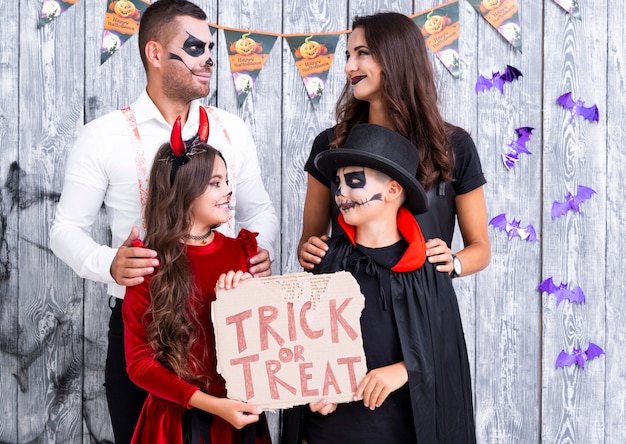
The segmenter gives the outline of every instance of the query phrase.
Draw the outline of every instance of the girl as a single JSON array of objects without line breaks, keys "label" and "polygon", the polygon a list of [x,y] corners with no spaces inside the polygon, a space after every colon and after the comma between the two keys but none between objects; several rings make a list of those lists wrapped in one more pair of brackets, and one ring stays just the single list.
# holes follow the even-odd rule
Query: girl
[{"label": "girl", "polygon": [[269,443],[269,433],[261,408],[226,398],[225,382],[216,370],[214,335],[211,324],[211,303],[215,298],[216,281],[222,287],[236,286],[239,280],[248,277],[249,261],[257,252],[256,234],[242,229],[237,239],[228,238],[213,229],[229,220],[231,191],[224,160],[218,151],[205,143],[208,137],[208,123],[201,107],[201,124],[197,137],[187,142],[182,141],[179,117],[173,127],[171,141],[159,149],[151,170],[145,215],[146,227],[145,245],[158,252],[160,266],[142,284],[127,288],[122,311],[124,321],[125,347],[128,374],[132,381],[149,392],[133,437],[132,443],[235,443],[246,442]]}]

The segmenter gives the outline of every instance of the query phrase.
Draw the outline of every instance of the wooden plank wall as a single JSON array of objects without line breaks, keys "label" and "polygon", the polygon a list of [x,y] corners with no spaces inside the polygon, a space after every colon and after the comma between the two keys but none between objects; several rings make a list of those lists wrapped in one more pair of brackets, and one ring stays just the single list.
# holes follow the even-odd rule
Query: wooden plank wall
[{"label": "wooden plank wall", "polygon": [[[613,443],[626,441],[626,371],[624,365],[626,305],[622,226],[626,156],[622,146],[626,138],[624,105],[626,50],[626,5],[606,0],[580,1],[582,20],[573,19],[551,0],[520,0],[524,53],[517,52],[463,0],[459,0],[461,76],[455,80],[433,56],[442,111],[447,119],[469,130],[476,141],[488,182],[485,188],[489,217],[504,213],[536,228],[539,239],[535,244],[513,239],[489,227],[493,254],[491,266],[476,276],[455,281],[472,365],[478,443]],[[66,154],[82,124],[133,101],[145,84],[135,36],[101,67],[99,53],[105,1],[80,1],[49,26],[36,28],[41,0],[26,0],[4,4],[0,48],[0,443],[109,442],[113,441],[102,384],[109,310],[104,286],[79,279],[48,250],[48,230],[62,185]],[[333,123],[334,104],[343,84],[344,37],[340,38],[326,90],[317,108],[311,106],[285,40],[278,38],[248,100],[238,108],[222,35],[217,31],[217,68],[207,102],[241,115],[250,126],[258,147],[264,179],[281,218],[281,248],[274,264],[275,273],[299,271],[296,255],[306,180],[302,168],[315,134]],[[386,9],[411,14],[440,4],[434,0],[260,0],[235,1],[199,0],[212,22],[226,26],[270,32],[297,33],[345,30],[354,16]],[[554,369],[559,350],[585,345],[590,341],[602,346],[607,354],[579,368]],[[523,156],[512,172],[505,171],[499,156],[520,126],[535,127],[528,146],[533,155]],[[492,91],[475,95],[476,76],[503,70],[507,63],[522,70],[524,78],[506,85],[504,94]],[[551,204],[580,185],[591,186],[598,194],[582,205],[582,214],[571,213],[552,221]],[[568,90],[600,108],[600,123],[574,119],[554,101]],[[588,303],[579,306],[536,291],[537,284],[547,278],[583,287]],[[109,237],[103,215],[93,232],[104,243]],[[276,429],[278,415],[271,416]]]}]

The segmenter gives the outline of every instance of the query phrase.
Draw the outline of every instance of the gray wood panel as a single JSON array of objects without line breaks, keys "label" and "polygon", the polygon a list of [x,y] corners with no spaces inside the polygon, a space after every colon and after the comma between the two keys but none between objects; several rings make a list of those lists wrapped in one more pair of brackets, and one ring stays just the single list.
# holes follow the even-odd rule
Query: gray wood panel
[{"label": "gray wood panel", "polygon": [[[48,192],[56,187],[57,162],[59,151],[74,138],[76,123],[82,114],[84,57],[74,57],[66,44],[74,38],[81,43],[84,38],[84,9],[79,7],[67,12],[71,18],[59,27],[57,22],[37,30],[38,0],[20,3],[19,52],[19,84],[17,89],[20,99],[18,107],[20,118],[19,145],[19,163],[22,171],[19,177],[19,224],[17,297],[12,297],[18,308],[20,366],[17,376],[20,382],[16,405],[18,442],[44,441],[75,442],[80,439],[82,418],[82,356],[83,314],[80,293],[74,290],[83,286],[76,276],[60,268],[47,247],[48,224],[54,213],[54,198]],[[62,290],[56,285],[63,282]]]},{"label": "gray wood panel", "polygon": [[[606,100],[604,116],[606,116],[606,160],[607,164],[606,183],[606,222],[604,226],[598,221],[597,231],[606,230],[606,249],[599,243],[598,254],[606,250],[605,277],[605,332],[604,341],[605,379],[603,383],[606,398],[604,405],[604,442],[618,442],[624,439],[622,425],[626,423],[626,369],[624,363],[626,344],[626,336],[624,332],[624,315],[626,311],[626,257],[623,251],[622,232],[626,203],[624,188],[626,181],[626,152],[623,147],[626,139],[626,110],[621,92],[626,91],[626,30],[622,24],[626,18],[626,5],[622,2],[607,2],[607,29],[611,31],[608,36],[606,74]],[[600,304],[600,295],[594,297],[594,304]],[[592,294],[598,294],[594,288]]]},{"label": "gray wood panel", "polygon": [[[504,232],[488,227],[492,245],[492,261],[490,267],[476,276],[476,346],[475,401],[478,442],[494,442],[503,443],[534,442],[538,441],[539,399],[539,356],[540,332],[539,305],[535,290],[539,278],[540,244],[522,240],[518,237],[510,240]],[[540,0],[526,2],[519,2],[523,44],[523,53],[518,52],[481,17],[477,24],[477,68],[472,87],[480,74],[490,77],[492,72],[503,72],[508,64],[519,69],[523,74],[523,78],[505,84],[503,95],[495,89],[479,93],[476,102],[477,124],[475,135],[487,181],[485,192],[489,219],[504,212],[508,220],[520,219],[522,227],[532,223],[540,236],[541,116],[541,66],[535,62],[541,58],[542,35],[531,31],[541,19]],[[508,172],[501,161],[501,153],[507,151],[507,144],[516,138],[515,128],[527,126],[537,128],[527,146],[533,155],[523,156],[512,170]]]},{"label": "gray wood panel", "polygon": [[[517,52],[464,0],[459,0],[461,69],[455,80],[433,55],[442,113],[449,121],[469,130],[476,142],[488,182],[485,188],[489,218],[502,212],[536,228],[539,242],[529,243],[489,228],[493,263],[479,275],[455,281],[472,367],[478,443],[536,442],[609,443],[626,441],[626,373],[622,364],[626,342],[624,333],[626,280],[620,230],[624,205],[626,114],[623,106],[626,8],[622,2],[580,2],[582,20],[574,19],[551,0],[519,1],[524,53]],[[103,386],[109,310],[105,286],[81,280],[49,251],[47,233],[62,185],[66,157],[80,125],[133,102],[146,83],[134,36],[110,59],[100,66],[100,44],[105,3],[80,1],[52,23],[38,30],[36,20],[42,0],[28,0],[5,5],[6,18],[0,30],[0,302],[0,442],[112,442],[112,434]],[[275,273],[299,271],[296,248],[299,237],[306,182],[303,167],[315,135],[333,124],[335,102],[344,83],[345,36],[341,36],[323,97],[316,108],[311,105],[286,40],[279,37],[249,97],[238,107],[222,32],[215,34],[217,66],[207,102],[241,116],[249,125],[257,145],[264,181],[281,219],[281,239],[273,267]],[[201,0],[210,22],[229,27],[276,33],[332,32],[348,29],[354,15],[389,10],[412,14],[443,3],[432,0],[297,0],[248,0],[244,2]],[[554,368],[559,351],[585,345],[590,341],[600,345],[607,354],[586,364],[584,372],[574,367]],[[476,76],[504,69],[507,63],[520,69],[525,77],[505,86],[503,96],[496,90],[475,95]],[[588,303],[579,306],[536,291],[537,284],[548,277],[584,288]],[[580,206],[582,211],[551,220],[551,205],[579,185],[591,186],[598,194]],[[523,156],[511,172],[505,170],[500,157],[520,126],[535,127],[528,146],[533,155]],[[574,119],[555,100],[568,91],[600,108],[600,123]],[[94,228],[95,236],[105,242],[110,237],[104,213]],[[278,414],[270,415],[274,437],[278,432]],[[458,232],[453,250],[462,248]]]},{"label": "gray wood panel", "polygon": [[[606,231],[602,222],[606,220],[607,160],[606,154],[607,90],[607,1],[596,1],[593,6],[581,4],[583,17],[594,17],[593,21],[563,17],[561,11],[546,4],[545,20],[552,25],[546,28],[545,40],[549,45],[544,53],[544,108],[543,233],[542,278],[554,277],[556,281],[579,285],[586,294],[585,305],[564,301],[557,308],[554,298],[543,298],[542,419],[542,439],[551,442],[603,442],[605,425],[605,390],[606,361],[603,357],[587,363],[584,372],[575,366],[555,369],[556,358],[562,349],[570,353],[576,347],[586,348],[589,341],[604,347],[606,336],[605,248],[597,248],[607,243]],[[576,194],[577,185],[589,186],[599,193],[582,204],[580,214],[571,211],[555,220],[551,219],[550,212],[553,200],[563,201],[565,193]],[[556,103],[556,98],[570,90],[574,99],[580,97],[590,105],[596,103],[600,111],[600,123],[590,122],[580,117],[571,120],[571,114]]]},{"label": "gray wood panel", "polygon": [[[16,411],[20,384],[18,377],[20,365],[18,341],[18,317],[17,290],[18,286],[17,265],[17,249],[19,233],[19,220],[16,194],[14,188],[17,183],[17,177],[14,173],[18,158],[18,126],[19,116],[13,111],[18,109],[19,101],[18,97],[19,73],[18,65],[19,51],[16,51],[15,40],[19,30],[19,21],[15,20],[6,22],[0,29],[0,185],[0,354],[0,391],[3,401],[0,405],[0,442],[17,442],[18,421]],[[17,17],[20,11],[17,2],[6,6],[5,13],[10,16]]]}]

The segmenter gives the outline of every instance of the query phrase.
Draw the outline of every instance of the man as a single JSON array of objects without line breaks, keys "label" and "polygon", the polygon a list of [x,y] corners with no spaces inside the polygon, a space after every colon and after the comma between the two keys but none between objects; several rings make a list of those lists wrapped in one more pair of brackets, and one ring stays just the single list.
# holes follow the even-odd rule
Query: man
[{"label": "man", "polygon": [[[121,308],[126,286],[138,285],[158,264],[156,251],[132,247],[132,241],[143,236],[142,215],[147,189],[147,177],[155,154],[160,145],[167,142],[177,116],[181,116],[184,139],[195,135],[198,129],[200,103],[197,99],[207,96],[214,63],[211,57],[213,44],[205,13],[196,5],[185,0],[160,0],[148,7],[141,20],[139,35],[139,47],[147,78],[146,89],[130,107],[110,113],[87,124],[80,133],[68,159],[64,186],[50,234],[50,247],[55,254],[74,269],[81,277],[107,283],[112,307],[105,381],[108,402],[116,443],[125,443],[130,441],[146,393],[129,382],[125,367],[123,330]],[[233,193],[233,219],[218,229],[231,237],[235,235],[235,224],[259,233],[259,252],[251,261],[251,273],[256,276],[269,276],[274,242],[278,234],[279,222],[261,179],[256,147],[248,129],[240,118],[217,108],[207,107],[210,131],[208,143],[221,151],[226,161]],[[112,247],[96,243],[91,235],[92,225],[103,203],[106,209],[112,233]]]}]

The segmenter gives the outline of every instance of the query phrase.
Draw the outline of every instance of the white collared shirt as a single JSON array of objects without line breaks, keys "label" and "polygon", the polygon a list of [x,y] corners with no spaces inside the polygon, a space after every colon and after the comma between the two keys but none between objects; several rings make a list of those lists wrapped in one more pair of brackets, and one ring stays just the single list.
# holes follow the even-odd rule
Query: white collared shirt
[{"label": "white collared shirt", "polygon": [[[121,110],[116,110],[86,124],[82,129],[68,157],[63,189],[50,232],[50,249],[81,277],[109,284],[108,293],[122,299],[126,288],[116,284],[110,273],[110,268],[118,247],[126,240],[133,226],[139,226],[141,239],[144,235],[134,144],[130,128]],[[223,224],[218,230],[229,236],[235,236],[240,227],[259,232],[258,243],[274,257],[274,243],[278,237],[279,221],[262,181],[256,148],[248,127],[238,116],[216,108],[211,108],[208,113],[210,126],[209,144],[220,150],[226,161],[230,183],[233,189],[233,222]],[[157,149],[169,140],[172,128],[164,119],[156,106],[144,91],[131,107],[140,137],[148,175]],[[112,234],[112,246],[101,245],[92,238],[92,226],[103,204],[105,208]],[[198,132],[200,101],[193,101],[183,131],[183,139],[187,140]]]}]

